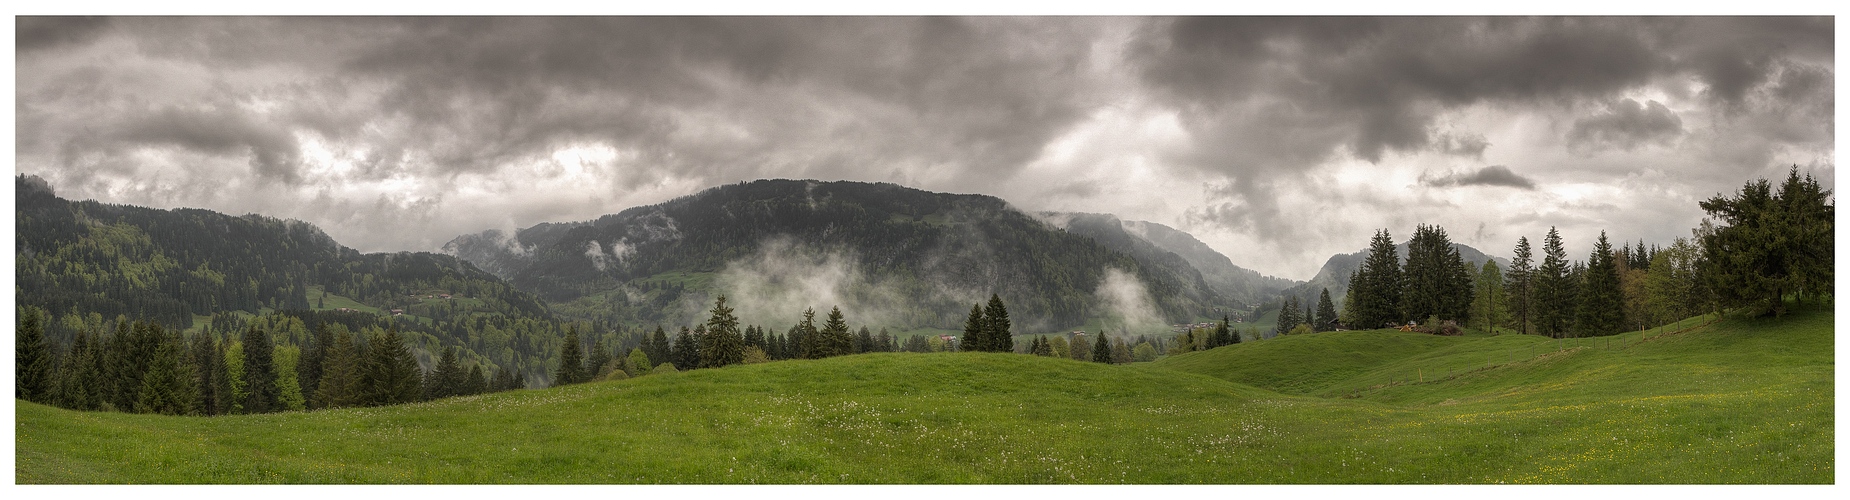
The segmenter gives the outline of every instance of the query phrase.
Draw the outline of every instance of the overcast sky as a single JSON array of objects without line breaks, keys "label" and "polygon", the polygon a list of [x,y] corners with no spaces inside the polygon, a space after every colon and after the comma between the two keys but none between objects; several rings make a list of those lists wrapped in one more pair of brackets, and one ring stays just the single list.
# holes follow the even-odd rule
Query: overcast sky
[{"label": "overcast sky", "polygon": [[460,233],[587,219],[733,182],[762,178],[885,181],[928,190],[995,195],[1027,210],[1105,212],[1185,229],[1245,267],[1287,278],[1308,280],[1331,254],[1361,250],[1379,227],[1403,242],[1418,222],[1440,224],[1458,241],[1506,257],[1520,235],[1534,239],[1558,225],[1574,258],[1583,260],[1601,229],[1617,240],[1667,243],[1699,223],[1698,201],[1759,177],[1779,179],[1792,164],[1834,186],[1834,24],[1830,18],[985,18],[114,18],[18,18],[16,25],[16,170],[45,178],[63,197],[162,207],[195,207],[306,220],[362,251],[433,250]]}]

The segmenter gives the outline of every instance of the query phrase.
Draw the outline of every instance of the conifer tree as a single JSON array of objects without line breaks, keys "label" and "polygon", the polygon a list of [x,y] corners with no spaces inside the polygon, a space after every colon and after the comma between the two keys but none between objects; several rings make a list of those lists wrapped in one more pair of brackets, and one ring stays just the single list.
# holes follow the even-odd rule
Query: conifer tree
[{"label": "conifer tree", "polygon": [[21,308],[21,326],[16,337],[16,398],[43,404],[53,404],[53,353],[44,335],[39,310],[35,308]]},{"label": "conifer tree", "polygon": [[986,323],[985,335],[989,351],[994,352],[1013,352],[1014,346],[1012,339],[1012,327],[1006,307],[998,295],[993,294],[983,312],[983,316]]},{"label": "conifer tree", "polygon": [[739,331],[738,322],[731,307],[726,306],[726,297],[722,295],[716,298],[715,305],[706,324],[707,335],[713,339],[708,343],[711,347],[711,355],[703,357],[709,361],[709,367],[721,367],[742,363],[745,355],[745,340]]},{"label": "conifer tree", "polygon": [[273,348],[274,374],[278,397],[277,405],[272,411],[297,411],[306,409],[306,399],[301,389],[297,366],[300,361],[300,349],[294,346],[278,345]]},{"label": "conifer tree", "polygon": [[433,374],[425,380],[424,400],[432,400],[461,395],[466,373],[462,369],[454,347],[446,347],[442,352]]},{"label": "conifer tree", "polygon": [[220,342],[216,347],[213,377],[214,391],[218,396],[215,410],[216,414],[227,415],[243,413],[242,353],[236,341]]},{"label": "conifer tree", "polygon": [[360,377],[361,363],[351,334],[344,329],[335,335],[325,351],[322,361],[322,379],[316,390],[310,397],[311,408],[338,408],[354,406],[360,403],[361,382]]},{"label": "conifer tree", "polygon": [[1534,278],[1536,274],[1533,264],[1533,255],[1530,243],[1525,236],[1520,238],[1514,252],[1515,256],[1505,280],[1507,285],[1505,295],[1509,313],[1518,333],[1531,333],[1531,323],[1533,315]]},{"label": "conifer tree", "polygon": [[327,349],[332,342],[333,336],[326,323],[320,323],[315,326],[313,335],[310,343],[303,347],[298,365],[297,374],[302,394],[311,397],[318,388],[323,362]]},{"label": "conifer tree", "polygon": [[1831,191],[1823,188],[1809,173],[1800,178],[1795,165],[1776,193],[1765,178],[1749,182],[1732,197],[1715,196],[1698,204],[1721,226],[1698,231],[1704,264],[1702,275],[1705,287],[1714,293],[1720,307],[1751,307],[1750,312],[1783,315],[1786,309],[1784,299],[1789,293],[1801,300],[1822,298],[1834,293],[1834,206],[1830,201]]},{"label": "conifer tree", "polygon": [[242,346],[245,395],[243,406],[245,413],[265,413],[279,410],[280,394],[276,379],[275,363],[273,359],[274,343],[267,332],[251,325],[243,335]]},{"label": "conifer tree", "polygon": [[1486,259],[1477,279],[1473,281],[1474,288],[1473,309],[1470,318],[1477,329],[1487,332],[1494,332],[1495,327],[1504,323],[1506,314],[1504,305],[1507,301],[1504,295],[1506,288],[1502,281],[1503,275],[1493,259]]},{"label": "conifer tree", "polygon": [[395,327],[391,327],[383,334],[374,335],[367,351],[367,363],[364,371],[367,388],[364,395],[364,404],[371,406],[398,404],[418,401],[422,391],[422,374],[417,362]]},{"label": "conifer tree", "polygon": [[650,360],[667,360],[672,359],[670,343],[663,328],[658,324],[650,339],[644,351]]},{"label": "conifer tree", "polygon": [[74,335],[70,353],[60,366],[59,387],[59,405],[65,408],[84,411],[97,409],[99,398],[97,389],[98,377],[96,358],[97,350],[86,329],[78,329]]},{"label": "conifer tree", "polygon": [[987,332],[986,327],[987,323],[981,305],[973,304],[972,309],[966,321],[961,340],[961,349],[967,351],[984,351],[988,350]]},{"label": "conifer tree", "polygon": [[1588,260],[1584,278],[1584,284],[1578,295],[1579,302],[1576,320],[1577,333],[1582,336],[1608,335],[1624,329],[1624,316],[1616,258],[1603,230]]},{"label": "conifer tree", "polygon": [[118,327],[116,336],[108,341],[108,358],[105,364],[106,387],[113,393],[112,408],[119,411],[132,411],[142,385],[142,380],[151,365],[153,356],[157,350],[165,331],[158,325],[138,321],[131,324],[126,318],[119,317],[117,323]]},{"label": "conifer tree", "polygon": [[142,386],[137,392],[137,400],[132,410],[137,413],[155,413],[169,415],[194,414],[197,395],[193,385],[195,377],[190,364],[185,362],[186,352],[178,336],[174,335],[160,344],[150,361],[149,370],[142,379]]},{"label": "conifer tree", "polygon": [[1544,240],[1544,257],[1532,280],[1532,300],[1537,333],[1558,338],[1564,335],[1574,305],[1570,298],[1569,266],[1562,241],[1557,230],[1551,227]]},{"label": "conifer tree", "polygon": [[1357,328],[1379,328],[1383,326],[1403,323],[1401,304],[1402,278],[1397,251],[1388,231],[1383,228],[1371,240],[1369,252],[1362,265],[1352,277],[1350,286],[1355,298],[1347,307],[1353,308]]},{"label": "conifer tree", "polygon": [[489,381],[480,364],[473,364],[465,377],[465,381],[461,393],[464,395],[475,395],[487,392]]},{"label": "conifer tree", "polygon": [[1418,320],[1436,316],[1442,319],[1464,320],[1471,300],[1470,274],[1457,250],[1452,244],[1443,228],[1420,224],[1408,244],[1408,256],[1403,273],[1404,285],[1402,296],[1402,317]]},{"label": "conifer tree", "polygon": [[592,380],[598,380],[614,367],[611,352],[604,339],[600,338],[595,342],[586,360],[584,368],[581,372],[587,381]]},{"label": "conifer tree", "polygon": [[859,330],[854,343],[854,348],[853,352],[857,354],[871,352],[874,350],[874,339],[870,330],[866,326],[862,326]]},{"label": "conifer tree", "polygon": [[757,347],[767,353],[771,352],[766,336],[762,329],[756,326],[752,326],[745,329],[745,345],[753,347]]},{"label": "conifer tree", "polygon": [[583,355],[575,326],[570,326],[561,345],[561,353],[559,359],[559,365],[554,375],[553,386],[560,386],[578,383],[584,380],[581,374],[583,367]]},{"label": "conifer tree", "polygon": [[[1333,325],[1337,320],[1334,306],[1327,288],[1323,288],[1320,293],[1313,326],[1313,331],[1321,332],[1331,330]],[[1225,330],[1225,320],[1223,320],[1221,328]]]},{"label": "conifer tree", "polygon": [[695,339],[687,327],[683,326],[676,336],[672,349],[671,362],[678,367],[689,369],[699,366],[700,356]]},{"label": "conifer tree", "polygon": [[838,307],[833,307],[817,336],[816,347],[818,351],[814,357],[821,358],[843,355],[851,353],[853,340],[843,316]]},{"label": "conifer tree", "polygon": [[1096,341],[1093,345],[1090,353],[1092,361],[1109,364],[1113,362],[1112,351],[1112,344],[1107,340],[1108,335],[1101,331]]}]

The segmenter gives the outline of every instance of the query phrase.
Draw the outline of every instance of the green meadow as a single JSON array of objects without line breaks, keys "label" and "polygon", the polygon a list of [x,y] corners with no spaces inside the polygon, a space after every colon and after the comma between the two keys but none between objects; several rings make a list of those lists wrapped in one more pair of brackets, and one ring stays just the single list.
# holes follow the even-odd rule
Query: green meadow
[{"label": "green meadow", "polygon": [[1830,483],[1834,480],[1833,313],[1822,307],[1777,319],[1693,318],[1680,331],[1563,341],[1520,335],[1444,337],[1389,331],[1332,332],[1249,342],[1140,364],[1115,366],[1020,355],[981,353],[888,353],[734,366],[538,390],[506,392],[390,407],[206,418],[69,411],[18,401],[16,413],[16,480],[21,483]]}]

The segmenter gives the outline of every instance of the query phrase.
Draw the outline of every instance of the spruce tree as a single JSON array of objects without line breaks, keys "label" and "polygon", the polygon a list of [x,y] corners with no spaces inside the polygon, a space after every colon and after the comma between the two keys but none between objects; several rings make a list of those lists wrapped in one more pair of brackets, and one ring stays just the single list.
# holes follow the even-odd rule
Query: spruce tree
[{"label": "spruce tree", "polygon": [[613,357],[610,350],[602,337],[595,342],[586,360],[584,368],[581,372],[587,381],[592,380],[598,380],[612,367]]},{"label": "spruce tree", "polygon": [[333,336],[329,330],[326,323],[320,323],[315,326],[311,342],[303,348],[297,372],[302,394],[312,397],[318,388],[326,352],[331,344]]},{"label": "spruce tree", "polygon": [[1532,300],[1537,332],[1541,334],[1559,338],[1565,333],[1573,303],[1569,300],[1570,284],[1568,280],[1569,266],[1562,241],[1557,230],[1551,227],[1544,240],[1544,257],[1532,280]]},{"label": "spruce tree", "polygon": [[1577,333],[1582,336],[1608,335],[1624,329],[1624,317],[1619,279],[1614,254],[1603,230],[1588,260],[1584,278],[1584,285],[1580,291],[1576,321]]},{"label": "spruce tree", "polygon": [[1698,231],[1704,263],[1701,274],[1705,287],[1714,293],[1720,307],[1750,307],[1749,313],[1783,315],[1786,310],[1784,299],[1789,293],[1801,300],[1821,298],[1834,293],[1834,205],[1829,203],[1831,191],[1823,189],[1810,174],[1800,177],[1795,165],[1776,193],[1765,178],[1749,182],[1732,197],[1715,196],[1698,204],[1721,226]]},{"label": "spruce tree", "polygon": [[987,332],[986,327],[987,323],[980,304],[973,304],[971,312],[967,318],[960,344],[961,349],[967,351],[987,351],[989,343],[986,337]]},{"label": "spruce tree", "polygon": [[243,406],[245,413],[266,413],[280,410],[280,394],[276,379],[276,373],[273,355],[275,344],[267,332],[254,326],[247,327],[242,340],[244,393]]},{"label": "spruce tree", "polygon": [[466,382],[464,378],[466,374],[461,367],[454,347],[448,347],[443,350],[433,374],[425,380],[424,400],[432,400],[455,396],[461,394],[462,385]]},{"label": "spruce tree", "polygon": [[828,357],[851,354],[853,341],[844,318],[838,307],[832,307],[831,311],[819,333],[820,337],[817,342],[817,347],[820,351],[818,358]]},{"label": "spruce tree", "polygon": [[726,306],[726,297],[722,295],[716,298],[715,306],[710,311],[710,316],[706,324],[708,336],[712,338],[709,344],[712,350],[708,357],[711,367],[720,367],[743,363],[746,343],[739,330],[737,318],[733,315],[733,308]]},{"label": "spruce tree", "polygon": [[988,347],[991,352],[1013,352],[1014,346],[1012,339],[1012,325],[1006,307],[998,295],[993,294],[983,312],[987,327],[985,330]]},{"label": "spruce tree", "polygon": [[1452,244],[1443,228],[1420,224],[1408,244],[1408,255],[1403,273],[1402,317],[1422,321],[1430,317],[1460,320],[1465,319],[1471,299],[1470,274],[1457,250]]},{"label": "spruce tree", "polygon": [[696,342],[691,332],[686,326],[682,326],[675,338],[672,348],[671,363],[675,365],[680,369],[693,369],[698,367],[700,356]]},{"label": "spruce tree", "polygon": [[1362,265],[1352,277],[1350,286],[1354,294],[1354,301],[1346,306],[1353,309],[1358,328],[1377,328],[1405,323],[1401,314],[1401,296],[1402,280],[1398,254],[1389,232],[1383,228],[1371,240],[1369,252]]},{"label": "spruce tree", "polygon": [[1533,266],[1533,255],[1530,243],[1525,236],[1520,238],[1514,250],[1515,257],[1506,276],[1506,285],[1505,298],[1508,305],[1508,310],[1518,333],[1531,333],[1530,325],[1532,320],[1535,270]]},{"label": "spruce tree", "polygon": [[1090,353],[1092,361],[1109,364],[1113,362],[1112,351],[1112,346],[1108,339],[1108,335],[1101,331],[1096,341],[1093,345]]},{"label": "spruce tree", "polygon": [[871,352],[874,350],[874,343],[875,341],[871,332],[866,326],[862,326],[859,330],[854,343],[854,348],[853,352],[857,354]]},{"label": "spruce tree", "polygon": [[[1333,325],[1337,320],[1334,306],[1327,288],[1323,288],[1320,293],[1313,326],[1313,331],[1321,332],[1331,330]],[[1221,328],[1226,329],[1224,319]]]},{"label": "spruce tree", "polygon": [[324,350],[322,361],[322,380],[310,397],[310,408],[338,408],[354,406],[360,403],[360,369],[361,365],[352,335],[343,329],[332,340]]},{"label": "spruce tree", "polygon": [[44,335],[39,312],[37,308],[23,308],[21,312],[21,326],[16,337],[16,398],[43,404],[53,404],[53,353]]},{"label": "spruce tree", "polygon": [[419,401],[422,391],[422,375],[416,359],[394,325],[382,334],[374,335],[367,351],[367,363],[364,371],[367,387],[364,396],[364,404],[371,406],[399,404]]},{"label": "spruce tree", "polygon": [[667,360],[672,359],[670,343],[663,328],[658,324],[654,331],[650,336],[647,346],[644,350],[650,360]]},{"label": "spruce tree", "polygon": [[822,357],[818,355],[820,351],[818,344],[819,334],[814,322],[814,308],[806,308],[803,314],[803,318],[795,327],[792,333],[796,335],[797,357],[804,359],[816,359]]},{"label": "spruce tree", "polygon": [[475,395],[487,392],[489,381],[480,364],[472,364],[464,379],[464,383],[461,394],[465,395]]},{"label": "spruce tree", "polygon": [[1506,314],[1504,306],[1507,301],[1504,295],[1506,288],[1502,281],[1503,275],[1493,259],[1487,259],[1483,265],[1477,279],[1473,281],[1475,287],[1471,317],[1472,324],[1481,331],[1494,332],[1495,327],[1504,323]]},{"label": "spruce tree", "polygon": [[78,329],[74,335],[70,352],[60,366],[59,374],[58,404],[62,407],[75,410],[93,410],[97,408],[98,398],[96,387],[97,380],[95,356],[96,350],[87,329]]},{"label": "spruce tree", "polygon": [[188,353],[176,334],[160,344],[153,356],[148,371],[142,379],[142,386],[137,393],[137,400],[132,410],[137,413],[155,413],[169,415],[196,414],[197,395],[194,384],[195,376],[189,363],[185,362]]},{"label": "spruce tree", "polygon": [[577,383],[583,381],[581,374],[583,366],[583,353],[575,326],[570,326],[561,345],[558,367],[554,374],[553,387]]}]

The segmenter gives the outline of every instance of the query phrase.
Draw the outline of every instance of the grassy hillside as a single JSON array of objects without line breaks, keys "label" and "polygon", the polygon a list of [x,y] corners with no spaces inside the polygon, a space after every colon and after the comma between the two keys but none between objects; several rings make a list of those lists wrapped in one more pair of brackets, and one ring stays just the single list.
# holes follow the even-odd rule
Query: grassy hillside
[{"label": "grassy hillside", "polygon": [[[1834,477],[1832,314],[1818,310],[1770,323],[1727,320],[1696,330],[1629,345],[1553,349],[1544,339],[1514,336],[1436,338],[1385,332],[1344,332],[1248,343],[1142,365],[1114,366],[1006,354],[880,354],[730,367],[542,390],[474,396],[398,407],[210,418],[72,412],[21,402],[16,412],[16,478],[20,483],[115,482],[916,483],[1500,483],[1504,482],[1827,483]],[[1462,373],[1408,382],[1400,370],[1448,365]],[[1526,353],[1533,347],[1538,354],[1499,362],[1495,355]],[[1292,369],[1304,382],[1271,373]]]}]

